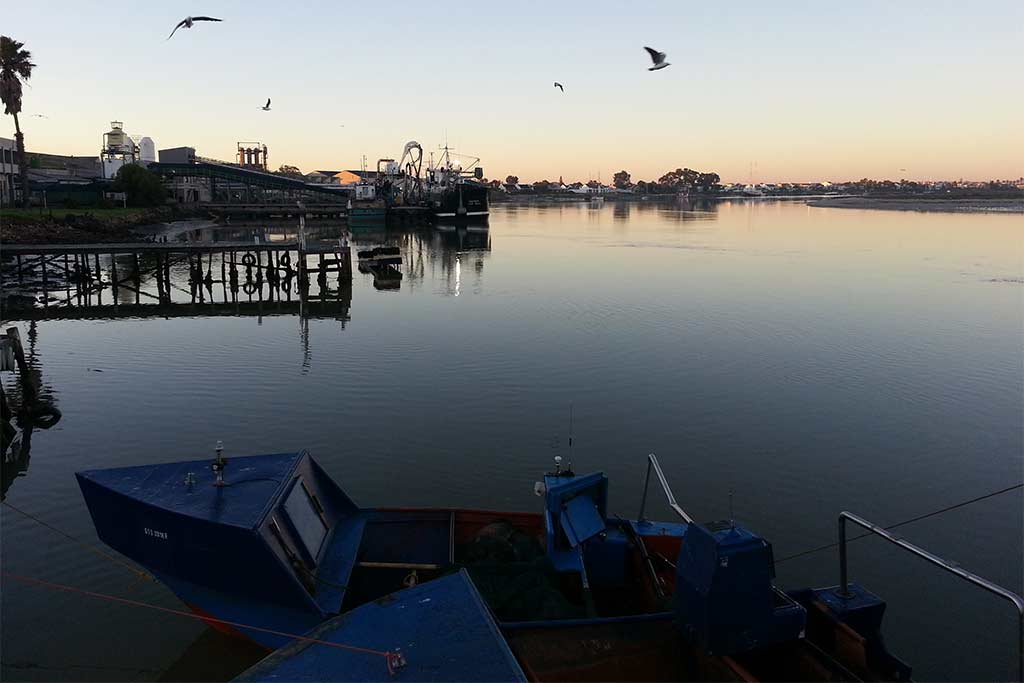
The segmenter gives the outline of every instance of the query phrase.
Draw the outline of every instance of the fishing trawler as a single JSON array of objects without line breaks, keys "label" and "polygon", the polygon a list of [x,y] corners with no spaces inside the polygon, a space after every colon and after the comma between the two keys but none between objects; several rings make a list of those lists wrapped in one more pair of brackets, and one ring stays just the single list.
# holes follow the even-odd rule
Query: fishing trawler
[{"label": "fishing trawler", "polygon": [[[469,609],[477,593],[495,619],[494,629],[478,619],[473,627],[431,611],[416,628],[434,635],[434,647],[480,636],[482,628],[492,649],[508,646],[528,680],[907,680],[911,669],[885,649],[880,636],[885,601],[844,578],[840,586],[784,592],[775,586],[771,544],[736,522],[698,524],[676,503],[654,455],[648,456],[648,478],[654,468],[678,521],[627,520],[608,513],[609,479],[602,473],[577,475],[559,459],[533,490],[544,502],[539,514],[444,508],[416,509],[361,508],[355,504],[306,451],[225,459],[219,449],[214,459],[87,471],[76,475],[101,540],[151,571],[211,626],[245,636],[268,648],[278,648],[311,631],[316,641],[366,642],[365,623],[376,623],[373,639],[392,639],[401,648],[400,622],[413,612],[393,613],[394,629],[387,627],[388,616],[371,606],[409,600],[403,590],[419,586],[418,602],[446,599],[453,609]],[[365,668],[329,672],[332,681],[365,675]],[[447,674],[442,666],[431,680],[464,680],[465,668]],[[464,570],[472,587],[437,581]],[[277,662],[310,656],[309,650],[294,646]],[[514,666],[495,680],[520,680]]]},{"label": "fishing trawler", "polygon": [[445,221],[485,221],[489,215],[487,186],[480,182],[483,178],[483,169],[478,166],[479,158],[475,158],[464,168],[452,150],[445,145],[442,155],[436,163],[432,162],[427,168],[427,181],[424,188],[426,199],[436,218]]}]

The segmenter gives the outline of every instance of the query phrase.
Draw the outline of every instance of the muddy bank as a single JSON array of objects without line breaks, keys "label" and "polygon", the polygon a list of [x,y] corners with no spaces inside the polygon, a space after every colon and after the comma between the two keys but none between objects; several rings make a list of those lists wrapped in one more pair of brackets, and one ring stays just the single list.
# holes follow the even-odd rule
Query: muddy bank
[{"label": "muddy bank", "polygon": [[807,205],[812,207],[868,209],[933,212],[976,213],[1024,213],[1024,198],[975,199],[963,198],[938,198],[934,199],[918,198],[906,198],[898,199],[890,198],[849,197],[845,198],[831,198],[808,201]]},{"label": "muddy bank", "polygon": [[186,219],[197,215],[195,210],[184,210],[177,207],[160,207],[147,209],[52,210],[41,214],[36,210],[6,210],[0,213],[0,244],[36,244],[99,243],[145,241],[153,238],[135,233],[137,227]]}]

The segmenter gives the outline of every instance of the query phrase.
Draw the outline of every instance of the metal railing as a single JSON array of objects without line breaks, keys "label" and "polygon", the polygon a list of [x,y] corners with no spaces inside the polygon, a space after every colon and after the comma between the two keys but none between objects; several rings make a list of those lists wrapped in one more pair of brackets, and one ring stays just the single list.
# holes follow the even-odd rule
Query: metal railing
[{"label": "metal railing", "polygon": [[1024,599],[1013,592],[961,568],[953,562],[939,557],[866,520],[844,510],[838,517],[840,577],[838,593],[839,597],[851,597],[848,587],[846,540],[846,521],[848,520],[925,560],[989,592],[999,596],[1013,603],[1018,612],[1018,651],[1019,679],[1024,683]]},{"label": "metal railing", "polygon": [[646,473],[642,501],[638,521],[646,521],[644,515],[649,483],[649,479],[652,467],[653,467],[667,498],[669,506],[687,523],[693,523],[693,519],[679,506],[661,469],[657,459],[653,452],[648,455],[648,464]]}]

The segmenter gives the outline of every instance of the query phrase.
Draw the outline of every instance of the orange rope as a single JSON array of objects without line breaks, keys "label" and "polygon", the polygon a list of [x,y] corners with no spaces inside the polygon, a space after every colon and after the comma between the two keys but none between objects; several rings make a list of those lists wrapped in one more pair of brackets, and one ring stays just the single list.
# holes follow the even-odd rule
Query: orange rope
[{"label": "orange rope", "polygon": [[204,621],[257,631],[331,647],[385,657],[389,672],[393,674],[396,669],[405,665],[404,657],[400,652],[383,651],[331,642],[309,637],[202,615],[121,597],[90,591],[75,587],[2,571],[0,575],[23,583],[37,585],[68,592],[77,593],[91,597],[134,606],[141,607]]},{"label": "orange rope", "polygon": [[140,570],[126,562],[118,558],[103,551],[98,548],[71,535],[35,516],[11,504],[6,500],[1,503],[10,509],[39,524],[61,535],[84,548],[107,560],[120,565],[128,569],[134,573],[140,578],[152,581],[153,577],[146,572]]}]

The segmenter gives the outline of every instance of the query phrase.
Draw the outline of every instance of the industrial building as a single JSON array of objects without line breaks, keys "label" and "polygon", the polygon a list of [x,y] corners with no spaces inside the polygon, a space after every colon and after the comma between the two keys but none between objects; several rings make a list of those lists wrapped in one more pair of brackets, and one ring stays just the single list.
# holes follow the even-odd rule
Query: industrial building
[{"label": "industrial building", "polygon": [[196,163],[197,160],[195,148],[186,146],[159,150],[158,155],[159,163],[184,164],[189,164]]},{"label": "industrial building", "polygon": [[[180,203],[210,202],[212,198],[211,187],[207,179],[187,174],[169,174],[164,177],[164,182],[175,202]],[[194,147],[180,147],[158,150],[159,164],[195,164],[197,159]]]},{"label": "industrial building", "polygon": [[18,199],[15,189],[15,179],[21,170],[17,160],[16,143],[13,139],[0,138],[0,206],[11,206],[16,204]]}]

